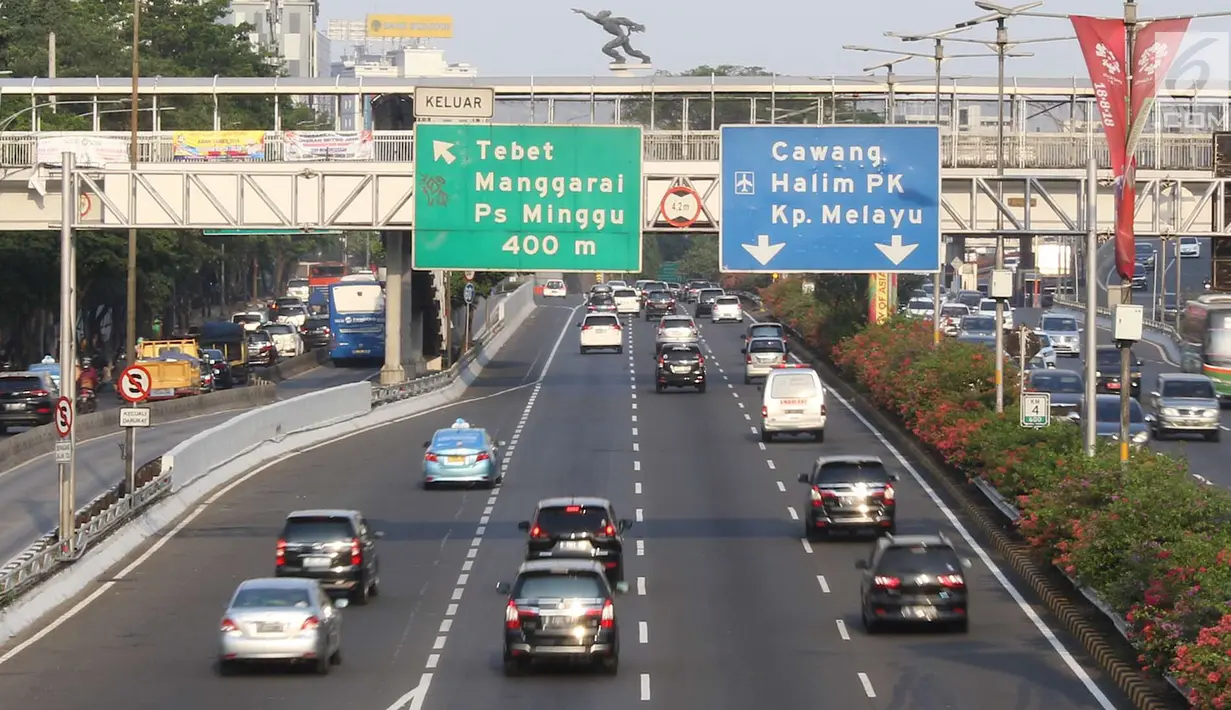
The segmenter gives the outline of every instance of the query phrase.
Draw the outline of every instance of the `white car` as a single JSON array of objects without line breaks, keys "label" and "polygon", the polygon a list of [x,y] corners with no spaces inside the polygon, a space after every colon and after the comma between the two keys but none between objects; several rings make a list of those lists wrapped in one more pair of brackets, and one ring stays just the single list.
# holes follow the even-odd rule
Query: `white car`
[{"label": "white car", "polygon": [[929,318],[933,315],[934,307],[933,299],[911,299],[906,305],[904,312],[908,317],[917,318]]},{"label": "white car", "polygon": [[971,313],[970,308],[964,304],[958,303],[947,303],[942,305],[940,316],[940,326],[942,331],[947,335],[954,336],[958,333],[960,324],[962,319]]},{"label": "white car", "polygon": [[567,297],[567,289],[563,280],[557,279],[551,279],[546,282],[543,288],[543,297],[554,297],[563,298]]},{"label": "white car", "polygon": [[617,354],[622,352],[623,335],[618,316],[610,314],[587,314],[578,326],[581,330],[579,342],[579,349],[581,354],[586,354],[595,349],[614,349]]},{"label": "white car", "polygon": [[827,416],[824,386],[815,370],[801,364],[785,364],[772,367],[763,386],[759,388],[763,393],[760,435],[763,443],[769,443],[775,435],[787,433],[813,434],[817,442],[823,442]]},{"label": "white car", "polygon": [[308,312],[306,307],[302,305],[287,305],[278,309],[275,322],[280,323],[285,323],[291,325],[297,329],[302,328],[305,324],[308,316]]},{"label": "white car", "polygon": [[[994,318],[996,313],[996,303],[995,299],[982,299],[975,313],[979,315],[989,316]],[[1004,321],[1003,326],[1006,329],[1012,329],[1014,326],[1013,308],[1006,305],[1003,312]]]},{"label": "white car", "polygon": [[232,323],[241,325],[246,332],[253,332],[257,330],[268,323],[268,321],[265,313],[261,311],[238,312],[232,315]]},{"label": "white car", "polygon": [[297,357],[305,351],[303,340],[295,326],[285,323],[271,323],[260,328],[269,334],[280,357],[286,358]]},{"label": "white car", "polygon": [[632,289],[626,288],[616,288],[613,294],[617,314],[627,314],[636,315],[640,313],[641,308],[641,304],[636,292]]},{"label": "white car", "polygon": [[605,283],[613,289],[618,288],[628,288],[627,283],[623,280],[610,280]]},{"label": "white car", "polygon": [[1041,347],[1032,360],[1031,364],[1036,368],[1041,367],[1047,369],[1054,369],[1057,367],[1058,355],[1052,344],[1050,337],[1045,334],[1036,334],[1041,342]]},{"label": "white car", "polygon": [[1180,237],[1179,244],[1179,253],[1182,258],[1196,258],[1201,256],[1201,244],[1197,237]]},{"label": "white car", "polygon": [[711,311],[711,323],[717,323],[725,321],[742,322],[743,318],[742,307],[738,296],[725,295],[717,298]]},{"label": "white car", "polygon": [[296,298],[305,303],[309,300],[310,292],[309,280],[305,278],[293,278],[288,283],[286,291],[286,297],[292,298]]}]

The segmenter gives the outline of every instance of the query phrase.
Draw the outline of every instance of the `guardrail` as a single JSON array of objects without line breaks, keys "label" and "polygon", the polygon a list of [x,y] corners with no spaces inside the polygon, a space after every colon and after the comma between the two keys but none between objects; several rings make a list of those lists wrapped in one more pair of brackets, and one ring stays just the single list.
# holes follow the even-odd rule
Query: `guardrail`
[{"label": "guardrail", "polygon": [[[212,472],[270,443],[283,442],[287,437],[319,429],[363,416],[382,406],[440,392],[483,364],[482,358],[504,332],[517,327],[534,307],[534,283],[531,279],[509,293],[492,307],[489,321],[477,335],[473,345],[451,368],[386,387],[365,382],[344,385],[270,404],[242,413],[225,423],[189,438],[162,456],[144,464],[138,472],[138,486],[130,496],[123,482],[78,510],[72,556],[60,546],[58,529],[48,532],[0,569],[0,608],[85,555],[93,547],[160,500]],[[263,385],[252,389],[274,390],[271,385]],[[227,443],[220,446],[219,436]]]},{"label": "guardrail", "polygon": [[[1161,334],[1165,335],[1178,345],[1180,341],[1180,336],[1173,326],[1165,322],[1148,319],[1143,319],[1144,327]],[[1084,303],[1057,298],[1053,302],[1055,306],[1066,308],[1084,313],[1086,308]],[[1111,308],[1096,306],[1096,315],[1112,319],[1113,315]]]}]

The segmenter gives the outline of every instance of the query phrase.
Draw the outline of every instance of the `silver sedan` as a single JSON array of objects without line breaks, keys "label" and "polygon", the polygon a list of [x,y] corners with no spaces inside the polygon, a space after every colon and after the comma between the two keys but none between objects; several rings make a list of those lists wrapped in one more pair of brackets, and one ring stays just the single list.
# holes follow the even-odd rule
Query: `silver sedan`
[{"label": "silver sedan", "polygon": [[345,599],[331,600],[315,580],[299,578],[261,578],[242,581],[231,599],[220,623],[220,648],[217,667],[220,674],[229,675],[238,665],[268,662],[309,665],[317,674],[326,675],[332,666],[341,664],[341,609],[348,605]]}]

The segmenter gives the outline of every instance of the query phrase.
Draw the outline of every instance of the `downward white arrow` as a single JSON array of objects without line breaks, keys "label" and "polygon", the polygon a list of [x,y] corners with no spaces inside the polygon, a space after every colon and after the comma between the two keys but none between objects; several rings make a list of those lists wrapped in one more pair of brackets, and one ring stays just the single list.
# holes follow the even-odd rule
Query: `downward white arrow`
[{"label": "downward white arrow", "polygon": [[762,234],[757,236],[757,242],[755,245],[745,244],[741,245],[747,252],[763,266],[773,259],[776,255],[785,245],[785,243],[770,245],[770,236]]},{"label": "downward white arrow", "polygon": [[903,245],[901,235],[893,235],[891,239],[891,244],[887,244],[889,245],[878,243],[874,245],[896,266],[904,260],[920,245],[916,244]]},{"label": "downward white arrow", "polygon": [[455,144],[449,142],[437,140],[433,140],[433,152],[434,160],[438,161],[442,159],[448,164],[452,164],[456,159],[454,155],[450,152]]}]

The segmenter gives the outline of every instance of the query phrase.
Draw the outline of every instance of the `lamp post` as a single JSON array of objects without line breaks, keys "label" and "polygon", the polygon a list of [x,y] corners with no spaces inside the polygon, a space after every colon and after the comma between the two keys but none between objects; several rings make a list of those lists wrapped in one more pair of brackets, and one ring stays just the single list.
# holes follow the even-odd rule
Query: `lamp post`
[{"label": "lamp post", "polygon": [[[959,58],[990,57],[999,55],[988,53],[969,53],[949,55],[944,55],[943,42],[947,39],[940,32],[926,37],[934,40],[934,52],[930,54],[883,49],[856,45],[843,45],[844,49],[855,51],[893,54],[902,57],[917,57],[933,60],[935,69],[935,122],[938,127],[942,125],[942,64],[946,59]],[[941,286],[944,276],[943,266],[935,273],[933,287],[933,338],[934,346],[938,346],[941,339],[940,321],[939,316],[941,309]],[[925,37],[890,33],[886,36],[897,37],[906,41],[914,41]],[[1034,55],[1029,53],[1009,53],[1014,57],[1029,57]],[[953,32],[962,31],[954,29],[943,32]]]},{"label": "lamp post", "polygon": [[[139,160],[139,116],[140,26],[141,0],[133,0],[132,19],[130,122],[131,137],[130,146],[130,166],[134,174],[130,179],[130,213],[135,217],[136,191],[135,173]],[[137,258],[137,230],[130,226],[128,233],[127,257],[126,310],[126,364],[131,365],[136,362]],[[132,456],[131,448],[126,448],[127,455]],[[135,429],[129,428],[130,433]]]}]

